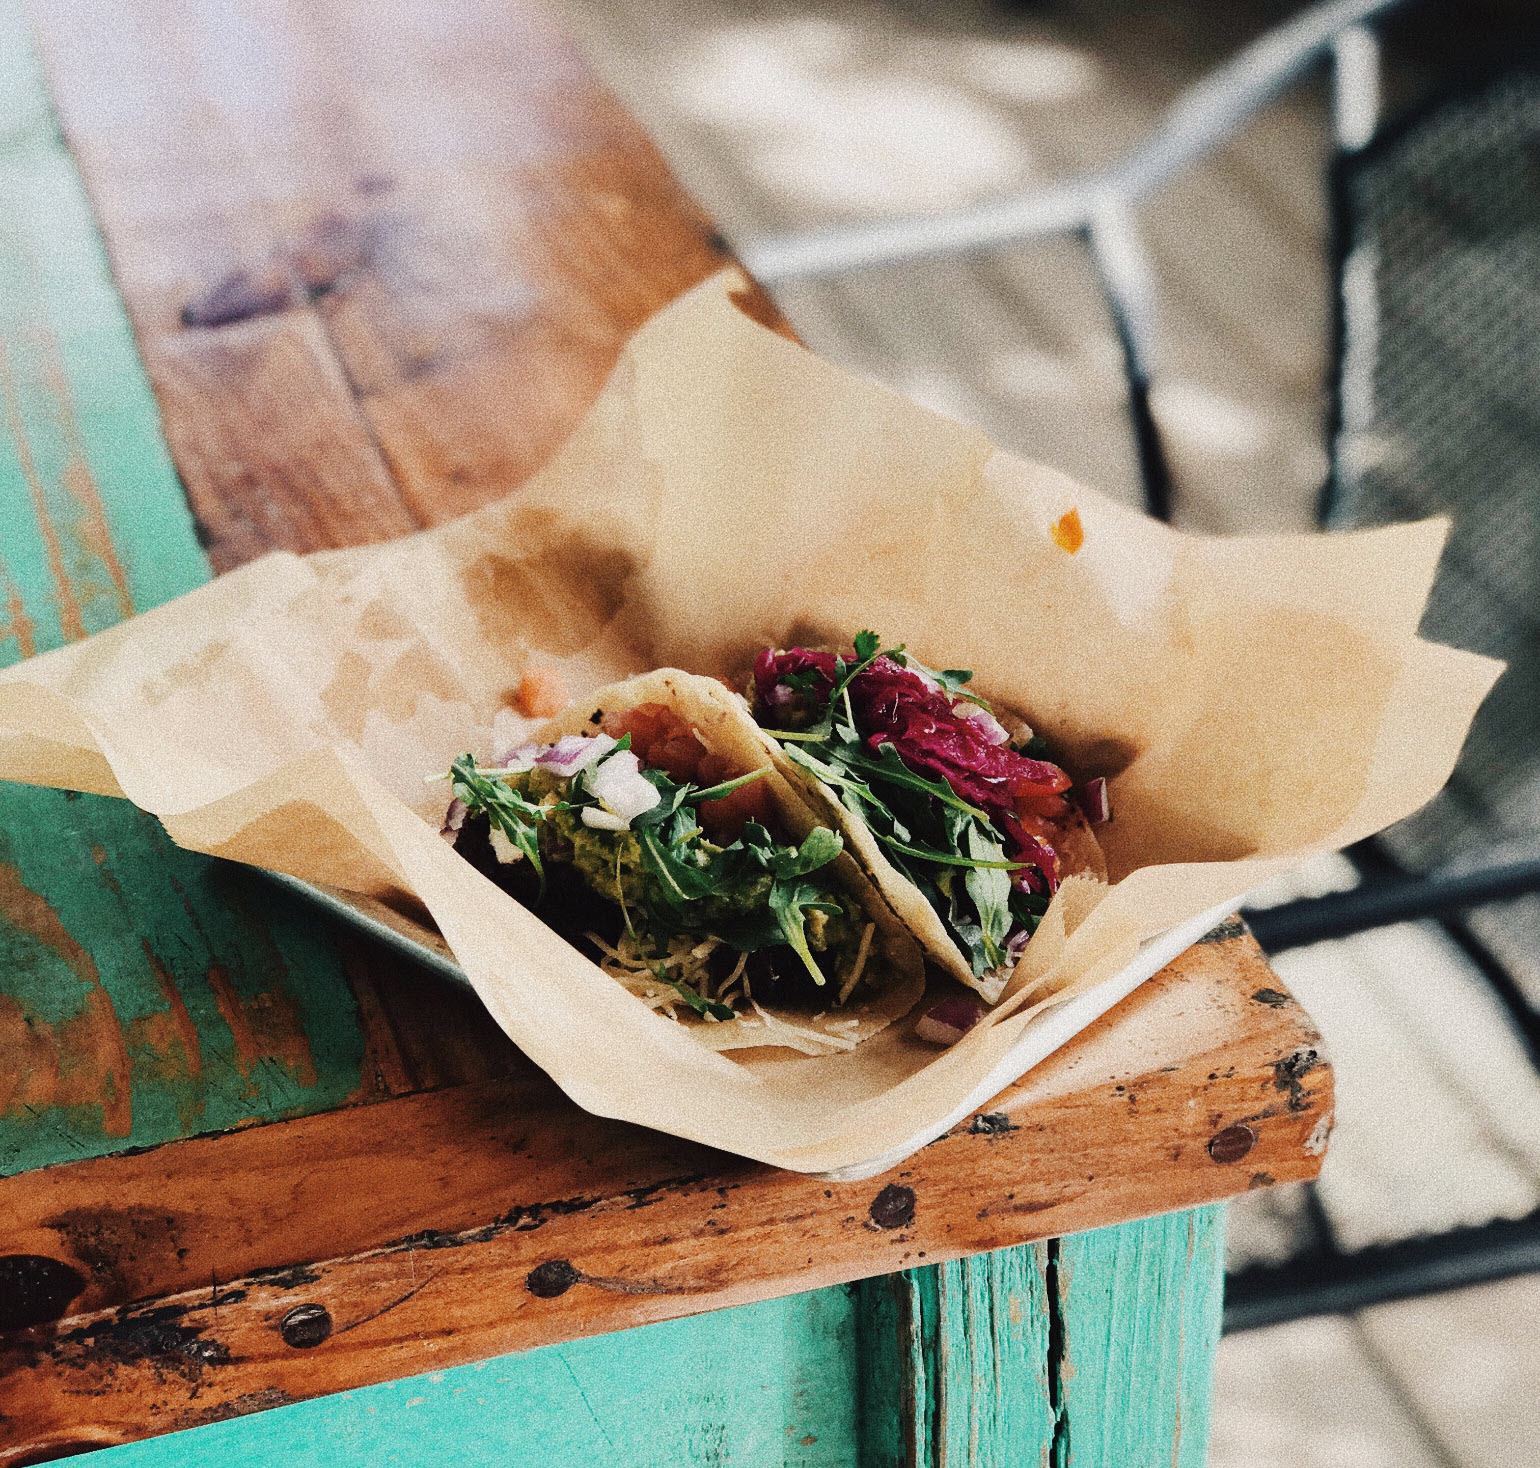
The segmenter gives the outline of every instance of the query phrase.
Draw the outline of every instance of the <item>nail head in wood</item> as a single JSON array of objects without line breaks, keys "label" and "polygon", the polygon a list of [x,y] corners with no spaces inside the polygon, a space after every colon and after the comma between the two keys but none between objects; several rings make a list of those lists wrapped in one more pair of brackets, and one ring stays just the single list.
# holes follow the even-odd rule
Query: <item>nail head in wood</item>
[{"label": "nail head in wood", "polygon": [[557,1259],[544,1262],[529,1272],[526,1278],[527,1289],[537,1297],[544,1299],[554,1298],[564,1293],[582,1277],[579,1272],[568,1260]]},{"label": "nail head in wood", "polygon": [[1251,1151],[1257,1139],[1255,1131],[1245,1123],[1237,1123],[1222,1130],[1213,1136],[1208,1144],[1208,1150],[1212,1159],[1218,1164],[1230,1164],[1240,1161]]},{"label": "nail head in wood", "polygon": [[912,1188],[890,1183],[880,1191],[871,1204],[869,1212],[872,1221],[878,1228],[888,1230],[906,1227],[914,1222],[916,1195]]},{"label": "nail head in wood", "polygon": [[309,1303],[294,1307],[280,1320],[279,1331],[286,1344],[297,1349],[308,1349],[318,1346],[331,1336],[333,1329],[333,1320],[325,1306]]}]

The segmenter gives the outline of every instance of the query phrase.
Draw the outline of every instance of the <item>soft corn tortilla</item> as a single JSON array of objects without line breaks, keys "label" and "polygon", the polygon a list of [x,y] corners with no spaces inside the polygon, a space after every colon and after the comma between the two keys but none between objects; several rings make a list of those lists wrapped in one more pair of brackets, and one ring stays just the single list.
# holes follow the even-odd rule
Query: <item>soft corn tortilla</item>
[{"label": "soft corn tortilla", "polygon": [[[820,822],[842,832],[849,850],[934,964],[993,1004],[999,999],[1009,980],[1008,974],[992,978],[975,976],[967,957],[954,942],[941,919],[919,888],[892,864],[868,826],[844,806],[835,790],[787,757],[783,748],[753,720],[747,701],[737,694],[729,694],[748,712],[754,732],[783,779],[793,783]],[[1106,884],[1108,866],[1096,836],[1082,812],[1072,808],[1053,844],[1060,860],[1059,880],[1072,875],[1086,875]],[[1001,713],[1009,728],[1014,716]]]},{"label": "soft corn tortilla", "polygon": [[[816,1015],[776,1008],[717,1022],[687,1011],[675,1013],[701,1044],[718,1051],[764,1047],[789,1048],[808,1054],[828,1054],[847,1049],[879,1032],[914,1008],[925,988],[923,954],[910,929],[847,850],[830,865],[837,884],[853,895],[876,925],[862,989],[844,1006],[837,1006],[831,990],[828,1009]],[[665,668],[612,684],[578,701],[534,732],[538,742],[553,743],[564,735],[594,733],[607,712],[624,712],[648,703],[664,704],[697,730],[708,750],[728,760],[729,779],[762,768],[786,833],[800,841],[817,825],[834,823],[822,821],[770,758],[744,700],[713,679]]]}]

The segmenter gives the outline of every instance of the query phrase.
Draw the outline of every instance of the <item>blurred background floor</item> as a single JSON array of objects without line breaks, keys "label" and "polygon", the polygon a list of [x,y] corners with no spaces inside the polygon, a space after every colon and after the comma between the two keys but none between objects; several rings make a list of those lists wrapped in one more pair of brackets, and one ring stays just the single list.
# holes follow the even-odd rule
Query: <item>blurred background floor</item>
[{"label": "blurred background floor", "polygon": [[[563,0],[564,15],[597,67],[644,122],[682,179],[739,250],[806,226],[945,212],[1112,161],[1147,132],[1180,90],[1300,6],[1272,0],[1041,0],[1008,6],[955,0]],[[1158,283],[1159,379],[1151,404],[1172,467],[1176,522],[1193,529],[1246,532],[1311,529],[1324,472],[1331,319],[1326,176],[1329,146],[1326,88],[1318,79],[1289,92],[1205,164],[1191,170],[1137,211]],[[1315,1199],[1295,1189],[1258,1192],[1232,1208],[1232,1265],[1289,1257],[1324,1230],[1349,1249],[1540,1209],[1540,1085],[1502,1008],[1437,924],[1420,922],[1288,952],[1278,971],[1321,1025],[1337,1068],[1339,1123]],[[1118,341],[1083,247],[1069,239],[1004,248],[974,259],[884,267],[775,290],[784,311],[813,350],[1134,504],[1141,498]],[[1231,1335],[1220,1349],[1213,1468],[1477,1468],[1540,1461],[1532,1404],[1540,1390],[1540,1276]],[[1348,886],[1356,879],[1345,860],[1327,859],[1269,895],[1272,900]],[[1387,94],[1415,93],[1426,67],[1407,52],[1392,57]]]}]

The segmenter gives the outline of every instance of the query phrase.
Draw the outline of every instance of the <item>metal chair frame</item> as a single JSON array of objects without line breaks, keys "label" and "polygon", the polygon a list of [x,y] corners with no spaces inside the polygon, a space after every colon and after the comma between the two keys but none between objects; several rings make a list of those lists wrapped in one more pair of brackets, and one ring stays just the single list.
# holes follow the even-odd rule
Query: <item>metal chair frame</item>
[{"label": "metal chair frame", "polygon": [[[946,216],[823,228],[748,244],[739,251],[747,267],[767,286],[827,278],[863,268],[968,255],[1035,240],[1075,235],[1087,246],[1122,349],[1134,441],[1147,511],[1163,521],[1172,517],[1172,480],[1149,399],[1159,358],[1159,325],[1153,272],[1132,211],[1134,205],[1225,143],[1241,126],[1324,59],[1332,68],[1332,138],[1339,156],[1354,155],[1371,143],[1379,123],[1380,41],[1373,24],[1406,0],[1325,0],[1266,33],[1181,95],[1145,139],[1111,167]],[[1328,1218],[1312,1188],[1306,1196],[1319,1244],[1281,1265],[1253,1266],[1229,1278],[1225,1329],[1242,1329],[1540,1269],[1540,1214],[1347,1253],[1336,1246]],[[1498,959],[1459,917],[1472,907],[1540,891],[1540,858],[1457,873],[1410,874],[1399,867],[1380,842],[1368,841],[1348,851],[1364,881],[1350,891],[1245,913],[1263,949],[1271,953],[1396,922],[1429,918],[1439,920],[1498,996],[1536,1068],[1540,1071],[1540,1015]]]}]

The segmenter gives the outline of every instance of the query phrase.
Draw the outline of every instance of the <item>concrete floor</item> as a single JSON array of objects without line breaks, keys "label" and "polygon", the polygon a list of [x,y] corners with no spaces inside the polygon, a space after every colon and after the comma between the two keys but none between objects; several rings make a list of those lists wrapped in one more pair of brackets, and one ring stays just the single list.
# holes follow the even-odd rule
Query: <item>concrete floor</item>
[{"label": "concrete floor", "polygon": [[[946,211],[1108,162],[1141,136],[1182,87],[1297,7],[1278,0],[1038,0],[1005,8],[968,0],[563,0],[567,19],[591,56],[740,251],[808,226]],[[1322,472],[1330,312],[1323,180],[1328,151],[1324,90],[1316,80],[1277,103],[1222,151],[1137,211],[1160,303],[1153,407],[1174,469],[1177,521],[1212,532],[1309,529]],[[1480,978],[1432,925],[1409,925],[1283,955],[1277,968],[1322,1025],[1338,1071],[1339,1122],[1318,1193],[1338,1242],[1349,1248],[1540,1207],[1540,1085]],[[1220,1349],[1213,1468],[1471,1468],[1539,1462],[1540,1276],[1233,1336]],[[879,268],[776,291],[784,311],[815,351],[990,433],[997,442],[1133,501],[1139,489],[1116,338],[1081,245],[1064,240],[999,250],[975,260]],[[1233,1262],[1287,1256],[1308,1226],[1299,1194],[1280,1189],[1247,1197],[1231,1211]],[[1330,889],[1352,878],[1328,859],[1273,894]]]}]

